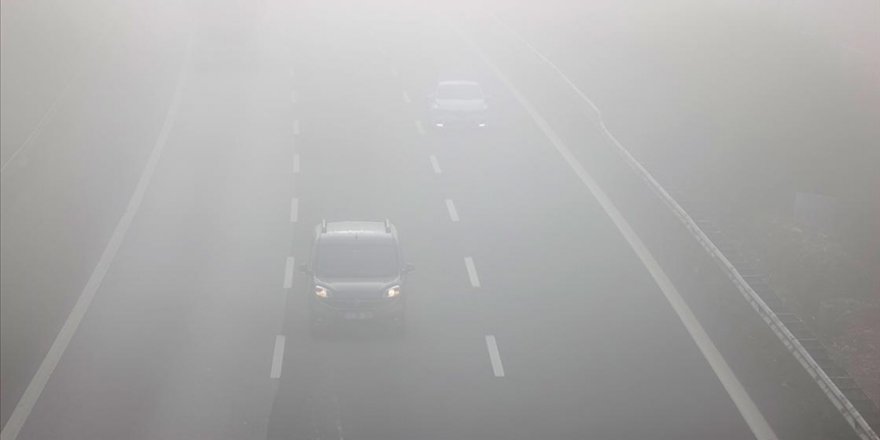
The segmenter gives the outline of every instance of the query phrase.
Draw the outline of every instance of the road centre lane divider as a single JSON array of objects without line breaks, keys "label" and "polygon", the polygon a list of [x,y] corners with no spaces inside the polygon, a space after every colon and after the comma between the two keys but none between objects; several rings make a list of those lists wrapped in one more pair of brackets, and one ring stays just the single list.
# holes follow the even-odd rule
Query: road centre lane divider
[{"label": "road centre lane divider", "polygon": [[472,287],[478,288],[482,286],[479,279],[474,261],[472,257],[465,257],[464,260],[470,283],[471,283]]},{"label": "road centre lane divider", "polygon": [[501,359],[500,352],[497,345],[496,339],[494,335],[486,335],[485,338],[492,368],[495,377],[504,377],[505,375],[503,365]]},{"label": "road centre lane divider", "polygon": [[270,372],[270,379],[277,379],[281,376],[286,340],[285,335],[276,335]]},{"label": "road centre lane divider", "polygon": [[434,173],[438,175],[442,174],[442,171],[439,164],[437,157],[434,155],[430,155],[429,157]]},{"label": "road centre lane divider", "polygon": [[295,197],[291,198],[290,215],[290,223],[294,223],[298,221],[299,204],[299,199]]},{"label": "road centre lane divider", "polygon": [[288,256],[286,259],[285,270],[283,284],[283,288],[288,289],[292,288],[294,271],[295,269],[295,260],[293,256]]},{"label": "road centre lane divider", "polygon": [[450,218],[451,222],[459,222],[459,217],[455,206],[452,200],[450,199],[446,199],[445,202]]}]

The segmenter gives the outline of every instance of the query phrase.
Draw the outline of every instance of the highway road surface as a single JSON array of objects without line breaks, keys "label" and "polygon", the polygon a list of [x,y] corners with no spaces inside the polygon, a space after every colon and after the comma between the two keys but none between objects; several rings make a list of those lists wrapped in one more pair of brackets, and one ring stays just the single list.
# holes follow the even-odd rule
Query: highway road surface
[{"label": "highway road surface", "polygon": [[[611,151],[587,106],[483,8],[414,2],[349,0],[269,2],[191,2],[154,8],[89,2],[84,8],[109,8],[105,19],[119,22],[81,38],[97,45],[93,54],[39,78],[41,95],[28,95],[13,85],[28,83],[25,52],[6,48],[31,41],[28,20],[62,20],[29,1],[5,7],[4,64],[11,76],[4,88],[4,113],[29,104],[4,121],[2,159],[2,440],[27,439],[508,439],[850,439],[845,423],[707,262]],[[307,260],[314,226],[322,220],[385,220],[396,223],[407,262],[416,266],[404,293],[408,298],[407,334],[398,337],[371,326],[344,327],[319,340],[309,336],[305,277],[294,269]],[[438,131],[427,122],[426,97],[437,79],[473,78],[490,93],[490,124],[484,130]],[[52,66],[51,51],[34,51],[33,56]]]}]

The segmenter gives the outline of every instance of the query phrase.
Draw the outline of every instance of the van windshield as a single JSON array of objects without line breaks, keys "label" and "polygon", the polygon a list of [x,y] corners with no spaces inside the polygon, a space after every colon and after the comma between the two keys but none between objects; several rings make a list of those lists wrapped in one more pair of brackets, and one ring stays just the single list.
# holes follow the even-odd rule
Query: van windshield
[{"label": "van windshield", "polygon": [[386,244],[362,243],[354,244],[323,244],[319,247],[316,257],[316,276],[323,278],[380,278],[398,275],[399,267],[397,251],[395,246]]},{"label": "van windshield", "polygon": [[481,88],[477,84],[463,83],[455,83],[451,84],[441,84],[438,88],[437,95],[438,99],[472,100],[476,100],[483,99],[483,94]]}]

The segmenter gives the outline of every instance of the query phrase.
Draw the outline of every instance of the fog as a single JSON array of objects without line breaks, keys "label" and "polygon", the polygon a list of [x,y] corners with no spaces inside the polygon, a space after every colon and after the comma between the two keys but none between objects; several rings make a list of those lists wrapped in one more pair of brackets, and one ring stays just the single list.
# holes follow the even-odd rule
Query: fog
[{"label": "fog", "polygon": [[180,2],[4,0],[0,4],[0,421],[3,439],[54,439],[875,439],[880,421],[880,277],[880,5],[875,1],[631,0],[617,1],[189,0]]}]

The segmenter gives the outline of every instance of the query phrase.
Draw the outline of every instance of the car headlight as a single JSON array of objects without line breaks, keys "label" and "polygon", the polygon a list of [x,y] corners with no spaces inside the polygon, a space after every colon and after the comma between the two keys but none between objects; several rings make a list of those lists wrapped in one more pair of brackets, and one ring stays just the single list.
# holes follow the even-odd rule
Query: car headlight
[{"label": "car headlight", "polygon": [[401,291],[400,290],[400,286],[392,286],[385,291],[384,296],[386,298],[394,298],[399,296]]},{"label": "car headlight", "polygon": [[327,298],[329,295],[329,290],[322,286],[315,286],[315,295],[318,297],[323,298]]}]

